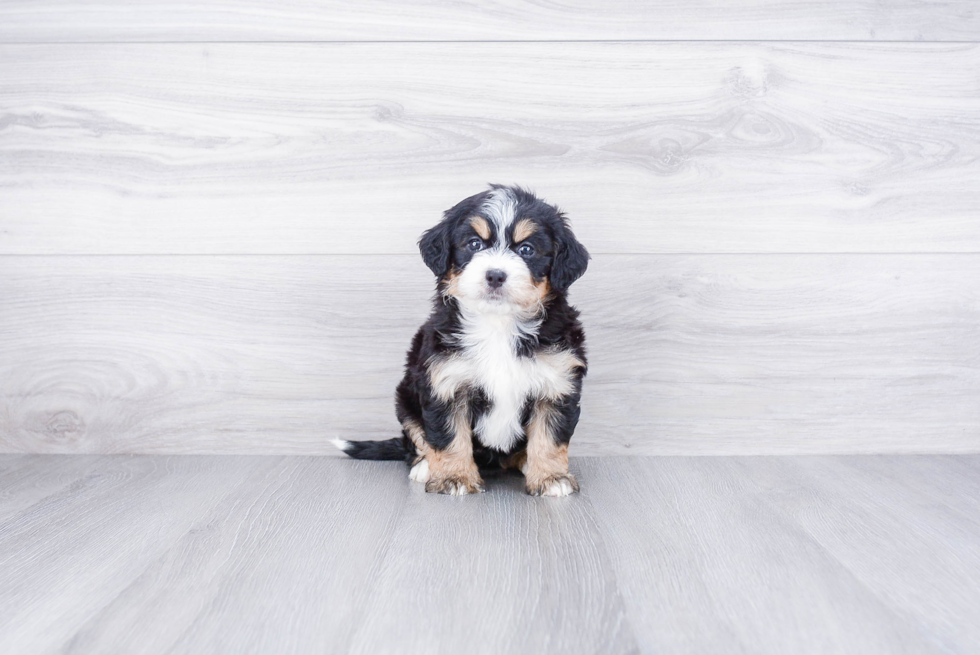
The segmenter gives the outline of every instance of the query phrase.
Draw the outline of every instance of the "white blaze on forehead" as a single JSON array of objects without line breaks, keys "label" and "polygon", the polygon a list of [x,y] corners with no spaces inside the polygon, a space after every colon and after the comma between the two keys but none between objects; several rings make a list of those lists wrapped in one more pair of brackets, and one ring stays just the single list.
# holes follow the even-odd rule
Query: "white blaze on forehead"
[{"label": "white blaze on forehead", "polygon": [[[508,227],[516,221],[518,198],[511,188],[497,188],[490,192],[480,208],[479,216],[473,217],[470,221],[485,221],[495,226],[496,240],[490,247],[476,252],[462,268],[460,273],[453,281],[452,295],[458,298],[466,310],[478,313],[536,316],[540,313],[543,294],[541,287],[536,284],[524,259],[508,248],[508,243],[504,236]],[[488,289],[487,275],[490,270],[504,272],[505,280],[501,291]],[[472,224],[479,235],[481,228],[489,229],[488,225]]]},{"label": "white blaze on forehead", "polygon": [[506,227],[514,221],[516,211],[517,199],[510,188],[500,188],[492,191],[490,195],[483,205],[482,210],[486,217],[494,223],[497,229],[498,239],[502,239]]}]

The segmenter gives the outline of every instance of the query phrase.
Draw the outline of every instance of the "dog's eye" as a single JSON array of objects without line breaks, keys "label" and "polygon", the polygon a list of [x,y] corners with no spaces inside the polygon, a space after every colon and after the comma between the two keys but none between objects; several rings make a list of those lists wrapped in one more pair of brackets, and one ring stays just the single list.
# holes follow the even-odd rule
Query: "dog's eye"
[{"label": "dog's eye", "polygon": [[533,255],[535,251],[533,246],[525,243],[520,246],[517,251],[520,256],[524,257],[529,257]]},{"label": "dog's eye", "polygon": [[472,252],[476,252],[482,250],[484,247],[483,241],[481,239],[474,237],[468,241],[466,246],[468,250]]}]

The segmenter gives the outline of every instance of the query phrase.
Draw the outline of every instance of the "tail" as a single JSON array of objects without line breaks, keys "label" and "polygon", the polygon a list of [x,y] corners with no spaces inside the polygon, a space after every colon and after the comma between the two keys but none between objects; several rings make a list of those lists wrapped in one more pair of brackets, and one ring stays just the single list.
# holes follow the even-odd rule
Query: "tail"
[{"label": "tail", "polygon": [[333,440],[333,444],[339,449],[352,458],[368,460],[390,460],[411,462],[416,454],[415,446],[405,436],[381,441],[348,441],[337,439]]}]

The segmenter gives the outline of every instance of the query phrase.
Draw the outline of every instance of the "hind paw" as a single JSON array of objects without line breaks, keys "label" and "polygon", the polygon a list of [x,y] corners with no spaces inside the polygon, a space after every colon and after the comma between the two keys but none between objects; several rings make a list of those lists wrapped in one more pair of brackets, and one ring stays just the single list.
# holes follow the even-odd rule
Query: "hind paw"
[{"label": "hind paw", "polygon": [[428,460],[422,459],[411,468],[409,475],[410,480],[415,482],[424,483],[428,482],[430,475]]}]

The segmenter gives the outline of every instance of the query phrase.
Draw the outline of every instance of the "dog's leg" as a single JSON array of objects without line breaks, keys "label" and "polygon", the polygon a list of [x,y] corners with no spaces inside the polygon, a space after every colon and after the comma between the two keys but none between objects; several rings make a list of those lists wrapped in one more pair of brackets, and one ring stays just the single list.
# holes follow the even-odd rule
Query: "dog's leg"
[{"label": "dog's leg", "polygon": [[468,403],[464,399],[451,404],[448,413],[439,413],[437,420],[442,420],[448,423],[449,431],[440,431],[434,426],[433,432],[446,437],[447,444],[440,449],[430,442],[434,439],[425,439],[426,432],[422,432],[424,447],[418,449],[422,457],[415,465],[410,474],[415,480],[425,483],[426,492],[454,495],[464,495],[486,491],[473,456],[472,431]]},{"label": "dog's leg", "polygon": [[526,471],[527,465],[527,451],[522,449],[508,456],[501,464],[501,468],[520,471],[523,475]]},{"label": "dog's leg", "polygon": [[427,456],[431,448],[425,439],[424,431],[420,423],[414,419],[408,418],[403,421],[403,428],[404,432],[410,439],[416,448],[417,454],[412,463],[412,467],[409,474],[410,480],[425,484],[429,479],[429,466]]},{"label": "dog's leg", "polygon": [[575,478],[568,470],[568,438],[560,433],[561,409],[548,400],[540,400],[535,403],[526,431],[528,439],[524,469],[527,493],[537,496],[566,496],[579,490],[579,486]]}]

